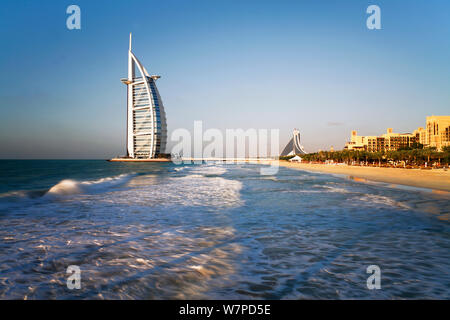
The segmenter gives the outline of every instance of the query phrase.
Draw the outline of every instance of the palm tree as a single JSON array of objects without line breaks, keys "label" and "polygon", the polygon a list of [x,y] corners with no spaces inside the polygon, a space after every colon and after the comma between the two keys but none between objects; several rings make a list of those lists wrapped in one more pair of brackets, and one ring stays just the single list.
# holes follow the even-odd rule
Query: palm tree
[{"label": "palm tree", "polygon": [[381,167],[381,160],[383,156],[383,153],[381,152],[374,152],[373,154],[374,158],[378,160],[378,166]]},{"label": "palm tree", "polygon": [[422,150],[422,153],[424,157],[427,157],[427,163],[431,162],[430,161],[430,159],[433,154],[434,150],[431,148],[426,148]]}]

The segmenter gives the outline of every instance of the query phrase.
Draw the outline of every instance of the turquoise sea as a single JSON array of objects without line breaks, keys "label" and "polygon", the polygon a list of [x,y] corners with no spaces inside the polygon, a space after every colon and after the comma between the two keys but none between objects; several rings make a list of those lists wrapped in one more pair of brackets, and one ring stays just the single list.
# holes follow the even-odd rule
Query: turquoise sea
[{"label": "turquoise sea", "polygon": [[[260,175],[260,165],[211,163],[198,165],[177,165],[170,163],[111,163],[99,160],[1,160],[0,165],[0,299],[310,299],[450,299],[450,196],[425,190],[359,182],[344,177],[280,168],[277,174],[269,176]],[[369,265],[378,265],[381,271],[381,289],[369,290],[366,283],[369,275],[366,270]],[[67,289],[68,265],[80,266],[81,274],[81,289]]]}]

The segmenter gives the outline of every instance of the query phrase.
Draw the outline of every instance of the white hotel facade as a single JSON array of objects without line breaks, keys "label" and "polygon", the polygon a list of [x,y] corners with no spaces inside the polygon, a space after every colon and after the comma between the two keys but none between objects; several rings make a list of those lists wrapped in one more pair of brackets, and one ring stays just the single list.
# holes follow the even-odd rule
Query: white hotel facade
[{"label": "white hotel facade", "polygon": [[163,104],[156,85],[156,81],[161,76],[154,75],[150,75],[144,67],[132,52],[132,36],[130,33],[130,39],[128,55],[128,77],[120,80],[127,85],[127,157],[137,159],[152,159],[165,152],[167,137],[167,131],[166,118]]}]

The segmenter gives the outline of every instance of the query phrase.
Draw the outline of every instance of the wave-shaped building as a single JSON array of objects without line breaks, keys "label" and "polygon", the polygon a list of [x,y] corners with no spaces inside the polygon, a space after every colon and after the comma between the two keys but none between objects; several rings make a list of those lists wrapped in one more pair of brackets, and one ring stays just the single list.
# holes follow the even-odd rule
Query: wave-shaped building
[{"label": "wave-shaped building", "polygon": [[127,87],[127,157],[138,159],[152,159],[165,152],[167,137],[167,129],[165,112],[161,98],[156,85],[156,81],[161,76],[154,75],[150,75],[145,68],[132,52],[132,36],[130,32],[130,39],[128,55],[128,77],[121,80]]},{"label": "wave-shaped building", "polygon": [[280,155],[282,156],[299,155],[306,154],[306,153],[303,147],[300,143],[300,132],[298,129],[294,129],[293,132],[293,136],[285,147]]}]

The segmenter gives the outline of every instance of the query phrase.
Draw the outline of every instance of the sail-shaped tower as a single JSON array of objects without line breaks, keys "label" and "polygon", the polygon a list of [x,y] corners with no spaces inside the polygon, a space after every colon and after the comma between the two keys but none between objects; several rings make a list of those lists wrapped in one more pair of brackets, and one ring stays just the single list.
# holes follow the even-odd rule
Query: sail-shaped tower
[{"label": "sail-shaped tower", "polygon": [[166,117],[162,101],[156,86],[156,81],[161,76],[154,75],[150,75],[144,67],[132,52],[132,35],[130,34],[128,57],[128,77],[120,80],[127,85],[127,157],[138,159],[152,159],[165,152],[167,137]]}]

